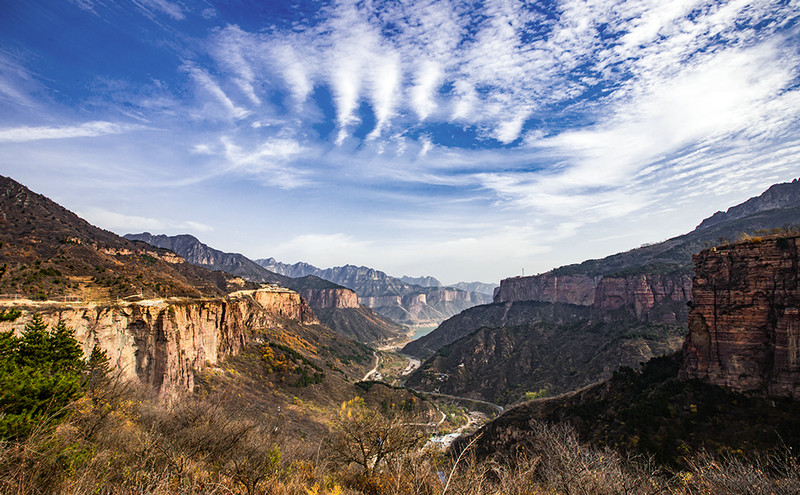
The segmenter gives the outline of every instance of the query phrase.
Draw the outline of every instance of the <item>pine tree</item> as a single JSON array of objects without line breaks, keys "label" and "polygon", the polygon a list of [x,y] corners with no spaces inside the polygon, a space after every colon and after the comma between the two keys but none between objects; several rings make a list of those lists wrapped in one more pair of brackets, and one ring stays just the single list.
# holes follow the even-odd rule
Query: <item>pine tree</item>
[{"label": "pine tree", "polygon": [[61,321],[49,332],[40,315],[34,315],[19,337],[10,332],[0,333],[0,438],[9,439],[25,437],[36,427],[48,427],[64,416],[68,404],[82,395],[85,381],[83,372],[86,365],[82,359],[83,353],[71,330]]}]

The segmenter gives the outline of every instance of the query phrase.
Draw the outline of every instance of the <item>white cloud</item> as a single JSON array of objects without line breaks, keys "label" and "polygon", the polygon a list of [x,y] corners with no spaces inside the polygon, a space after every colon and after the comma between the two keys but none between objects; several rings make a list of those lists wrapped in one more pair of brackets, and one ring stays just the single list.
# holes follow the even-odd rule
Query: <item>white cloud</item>
[{"label": "white cloud", "polygon": [[100,227],[120,233],[133,233],[147,231],[162,233],[207,232],[214,230],[211,226],[198,222],[189,220],[179,221],[161,218],[152,218],[125,214],[98,207],[90,207],[76,213],[91,223]]},{"label": "white cloud", "polygon": [[113,134],[118,134],[132,130],[144,129],[137,125],[118,124],[110,122],[100,121],[94,121],[75,126],[49,127],[50,126],[30,127],[27,126],[23,127],[0,129],[0,142],[24,142],[49,139],[62,139],[88,137],[95,137]]},{"label": "white cloud", "polygon": [[148,16],[152,17],[154,11],[157,11],[167,15],[176,20],[184,20],[185,16],[183,9],[179,4],[165,0],[133,0],[133,3],[139,7]]},{"label": "white cloud", "polygon": [[205,70],[191,66],[187,66],[186,69],[201,89],[214,98],[217,102],[225,111],[225,118],[243,119],[252,113],[252,112],[242,107],[237,106],[213,78]]},{"label": "white cloud", "polygon": [[223,146],[223,155],[229,165],[224,171],[242,173],[256,177],[267,184],[285,189],[293,189],[310,183],[303,171],[288,164],[291,159],[302,155],[308,151],[293,139],[276,138],[268,139],[248,151],[236,144],[229,138],[223,138],[221,142]]},{"label": "white cloud", "polygon": [[411,89],[411,105],[421,121],[425,120],[435,111],[437,106],[436,99],[436,93],[443,76],[443,72],[440,65],[436,61],[426,60],[421,63],[419,69],[416,73],[414,86]]}]

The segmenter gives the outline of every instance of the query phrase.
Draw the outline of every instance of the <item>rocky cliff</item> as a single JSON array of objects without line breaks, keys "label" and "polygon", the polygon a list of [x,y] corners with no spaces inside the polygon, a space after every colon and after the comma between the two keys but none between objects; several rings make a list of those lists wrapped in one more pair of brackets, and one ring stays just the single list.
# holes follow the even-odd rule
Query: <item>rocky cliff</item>
[{"label": "rocky cliff", "polygon": [[22,316],[13,322],[0,322],[0,331],[21,331],[34,313],[39,313],[47,324],[54,325],[61,319],[70,327],[87,356],[95,344],[106,351],[112,365],[122,378],[137,379],[152,386],[166,396],[192,390],[194,386],[194,372],[219,362],[222,357],[235,353],[244,346],[253,330],[279,327],[287,320],[303,324],[318,323],[313,313],[296,292],[275,288],[236,292],[225,298],[195,300],[189,299],[154,300],[110,305],[19,302],[3,304],[22,310]]},{"label": "rocky cliff", "polygon": [[595,292],[600,277],[593,277],[582,274],[578,275],[565,275],[561,276],[551,273],[546,273],[541,275],[522,277],[515,277],[502,280],[494,296],[494,302],[534,301],[572,304],[588,306],[593,305]]},{"label": "rocky cliff", "polygon": [[616,274],[601,277],[583,274],[573,275],[562,275],[552,272],[534,276],[503,279],[494,297],[495,302],[531,301],[572,304],[592,307],[595,315],[601,318],[608,319],[623,314],[634,317],[641,321],[648,321],[668,323],[683,323],[687,314],[686,304],[689,300],[691,288],[691,277],[687,274],[679,272],[665,274],[651,273]]},{"label": "rocky cliff", "polygon": [[680,274],[667,275],[655,274],[641,274],[625,276],[608,276],[601,279],[596,288],[592,308],[594,314],[608,320],[623,315],[631,316],[640,321],[658,322],[683,325],[687,316],[687,303],[690,297],[692,282],[690,275]]},{"label": "rocky cliff", "polygon": [[775,396],[800,397],[800,266],[798,256],[800,237],[791,236],[764,240],[757,239],[702,251],[694,257],[696,266],[692,295],[693,301],[689,318],[689,335],[684,345],[685,362],[680,375],[685,378],[698,378],[710,384],[721,385],[740,391],[755,391]]},{"label": "rocky cliff", "polygon": [[359,303],[358,298],[355,292],[349,289],[343,288],[336,288],[334,289],[302,289],[298,292],[307,302],[309,306],[315,309],[337,308],[341,309],[348,308],[359,308]]},{"label": "rocky cliff", "polygon": [[[800,179],[791,182],[773,185],[759,196],[703,220],[695,230],[686,234],[599,259],[588,260],[578,264],[563,266],[539,275],[504,279],[495,293],[494,302],[503,302],[527,300],[587,305],[592,305],[602,309],[605,303],[596,300],[596,291],[603,278],[629,278],[624,282],[617,280],[610,284],[620,288],[623,284],[635,291],[643,290],[652,292],[655,300],[656,319],[670,315],[662,315],[658,307],[660,301],[679,302],[674,298],[682,292],[687,296],[692,270],[692,255],[709,245],[724,243],[761,230],[777,229],[800,222]],[[629,302],[629,309],[648,318],[654,309],[646,310],[646,303],[639,312],[636,308],[637,295],[630,293],[622,297]],[[638,275],[646,275],[643,281]],[[663,283],[675,288],[664,287]],[[678,314],[678,321],[684,315]],[[682,302],[688,302],[688,296]],[[642,282],[650,287],[643,287]]]}]

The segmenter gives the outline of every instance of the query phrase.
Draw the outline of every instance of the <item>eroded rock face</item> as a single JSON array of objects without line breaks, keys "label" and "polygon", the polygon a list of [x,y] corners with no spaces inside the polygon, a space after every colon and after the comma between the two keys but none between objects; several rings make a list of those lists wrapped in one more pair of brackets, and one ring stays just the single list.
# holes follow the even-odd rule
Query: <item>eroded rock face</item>
[{"label": "eroded rock face", "polygon": [[690,300],[692,281],[689,275],[647,275],[642,274],[622,277],[603,277],[596,288],[593,306],[594,312],[607,318],[618,312],[626,313],[641,321],[647,321],[677,324],[685,324],[687,313],[686,303]]},{"label": "eroded rock face", "polygon": [[316,317],[296,292],[290,291],[259,290],[237,292],[226,298],[202,300],[159,300],[101,306],[94,304],[81,305],[48,303],[37,305],[16,305],[24,314],[14,322],[0,322],[0,331],[21,331],[34,314],[40,314],[46,323],[53,326],[62,319],[74,332],[87,357],[95,344],[106,352],[112,365],[123,379],[138,379],[153,386],[163,395],[172,395],[194,389],[194,371],[216,364],[222,357],[238,352],[247,342],[248,330],[279,325],[277,317],[289,318],[302,323],[316,323]]},{"label": "eroded rock face", "polygon": [[607,319],[621,315],[632,316],[641,321],[646,321],[681,324],[686,321],[687,312],[685,305],[690,299],[691,285],[691,276],[679,274],[644,274],[620,276],[591,277],[586,275],[556,275],[548,273],[527,277],[518,277],[502,280],[499,290],[495,294],[494,302],[509,302],[530,301],[573,304],[592,307],[595,315]]},{"label": "eroded rock face", "polygon": [[316,309],[339,308],[339,309],[356,308],[360,307],[358,297],[353,290],[341,288],[343,289],[305,289],[300,291],[300,295],[305,299],[311,308]]},{"label": "eroded rock face", "polygon": [[547,273],[541,275],[522,277],[515,277],[502,280],[499,288],[494,295],[494,302],[537,301],[544,302],[573,304],[586,306],[590,306],[594,303],[595,293],[599,278],[585,275],[555,275]]},{"label": "eroded rock face", "polygon": [[800,287],[798,283],[798,236],[737,244],[704,251],[694,256],[696,267],[692,292],[693,302],[689,318],[689,335],[684,345],[685,362],[680,375],[685,378],[698,378],[709,383],[728,387],[740,391],[758,391],[774,396],[786,396],[800,398]]}]

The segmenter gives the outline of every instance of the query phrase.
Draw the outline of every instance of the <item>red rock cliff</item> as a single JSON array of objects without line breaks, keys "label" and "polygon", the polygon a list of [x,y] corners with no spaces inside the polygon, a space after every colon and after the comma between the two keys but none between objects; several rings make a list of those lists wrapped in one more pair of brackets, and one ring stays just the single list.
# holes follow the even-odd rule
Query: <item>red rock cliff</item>
[{"label": "red rock cliff", "polygon": [[642,321],[655,321],[676,324],[685,324],[687,313],[686,303],[690,298],[692,283],[691,277],[687,275],[672,275],[642,274],[619,277],[605,277],[601,279],[595,291],[593,306],[594,313],[604,316],[610,316],[620,312],[626,313]]},{"label": "red rock cliff", "polygon": [[619,276],[591,277],[586,275],[555,275],[550,272],[541,275],[509,278],[501,281],[500,287],[495,295],[494,302],[534,301],[556,303],[566,303],[592,307],[596,315],[606,318],[622,314],[629,315],[643,321],[657,321],[667,323],[684,323],[686,318],[686,309],[685,304],[689,299],[691,288],[691,279],[688,275],[674,274],[646,274]]},{"label": "red rock cliff", "polygon": [[515,277],[502,280],[494,298],[494,302],[534,301],[567,303],[586,306],[590,306],[594,303],[595,291],[599,278],[582,275],[556,275],[549,273],[525,277]]},{"label": "red rock cliff", "polygon": [[696,267],[692,291],[693,303],[689,318],[689,335],[684,345],[684,365],[680,375],[684,378],[698,378],[706,382],[742,391],[756,391],[775,396],[789,396],[800,399],[800,287],[798,283],[798,236],[737,244],[704,251],[694,256]]},{"label": "red rock cliff", "polygon": [[316,317],[296,292],[284,290],[241,291],[223,299],[193,300],[159,300],[101,306],[94,304],[26,303],[13,305],[24,312],[15,322],[0,322],[0,331],[20,331],[35,313],[41,314],[46,323],[53,326],[61,319],[75,332],[75,336],[87,356],[95,344],[106,351],[111,364],[123,378],[137,378],[143,382],[152,385],[165,396],[192,390],[194,386],[194,371],[216,364],[222,357],[238,352],[247,342],[248,330],[282,325],[279,318],[285,318],[304,323],[316,323]]},{"label": "red rock cliff", "polygon": [[342,309],[349,308],[359,308],[358,296],[354,291],[344,288],[340,289],[305,289],[300,291],[300,295],[305,299],[310,307],[314,309],[338,308]]}]

